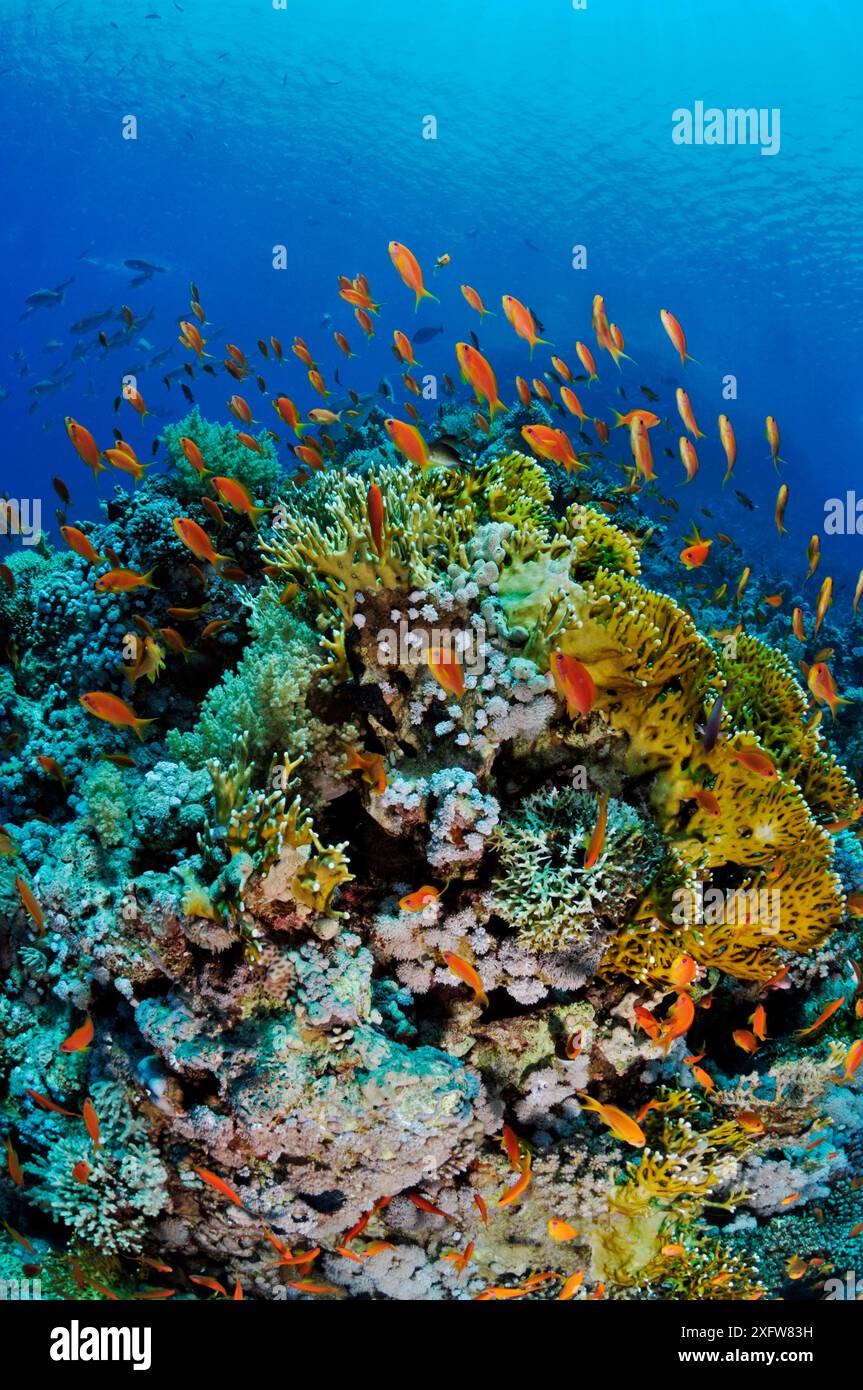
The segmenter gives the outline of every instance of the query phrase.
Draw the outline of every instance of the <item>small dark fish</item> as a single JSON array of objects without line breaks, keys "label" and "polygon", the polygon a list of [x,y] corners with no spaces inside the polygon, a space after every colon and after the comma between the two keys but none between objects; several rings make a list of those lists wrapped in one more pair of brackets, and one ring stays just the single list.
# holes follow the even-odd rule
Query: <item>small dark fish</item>
[{"label": "small dark fish", "polygon": [[715,700],[705,725],[696,727],[697,731],[701,736],[703,749],[706,754],[712,752],[719,740],[724,700],[733,688],[733,681],[726,688]]},{"label": "small dark fish", "polygon": [[390,399],[393,399],[393,392],[391,386],[387,379],[382,379],[379,385],[379,393]]},{"label": "small dark fish", "polygon": [[188,376],[192,379],[194,379],[194,370],[190,363],[184,363],[183,369]]},{"label": "small dark fish", "polygon": [[474,330],[470,330],[470,336],[474,346],[478,352],[480,350],[480,346],[478,337]]},{"label": "small dark fish", "polygon": [[67,485],[60,477],[56,476],[51,480],[56,493],[65,506],[71,505],[71,495]]},{"label": "small dark fish", "polygon": [[155,273],[164,273],[166,268],[159,265],[153,264],[141,259],[131,258],[124,261],[124,265],[129,269],[151,275]]},{"label": "small dark fish", "polygon": [[185,383],[181,383],[181,388],[185,397],[190,404],[194,404],[195,400],[194,396],[190,388]]},{"label": "small dark fish", "polygon": [[217,373],[215,367],[211,364],[203,364],[202,370],[208,374],[215,377]]},{"label": "small dark fish", "polygon": [[256,381],[260,391],[263,393],[265,393],[267,389],[265,379],[260,375],[256,376]]},{"label": "small dark fish", "polygon": [[640,390],[649,401],[654,402],[658,400],[659,398],[655,392],[645,385],[640,385]]},{"label": "small dark fish", "polygon": [[753,510],[757,507],[746,494],[738,490],[735,490],[735,494],[738,500],[743,506],[749,510]]},{"label": "small dark fish", "polygon": [[545,326],[536,312],[530,307],[530,312],[533,318],[536,327],[540,334],[545,333]]},{"label": "small dark fish", "polygon": [[423,344],[430,341],[437,336],[443,334],[444,328],[443,323],[436,327],[428,326],[419,329],[411,338],[412,343],[417,344]]},{"label": "small dark fish", "polygon": [[701,507],[700,509],[703,515],[709,519],[713,519],[713,513],[706,507]]}]

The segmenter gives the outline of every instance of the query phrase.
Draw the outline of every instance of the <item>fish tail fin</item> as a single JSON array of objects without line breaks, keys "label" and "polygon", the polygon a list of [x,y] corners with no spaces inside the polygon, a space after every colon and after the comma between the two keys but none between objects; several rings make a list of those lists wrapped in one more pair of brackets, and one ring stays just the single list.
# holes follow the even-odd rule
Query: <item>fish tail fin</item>
[{"label": "fish tail fin", "polygon": [[263,517],[269,514],[269,508],[265,506],[259,507],[252,507],[249,512],[249,516],[255,529],[257,529],[259,520]]},{"label": "fish tail fin", "polygon": [[616,418],[613,428],[621,427],[624,423],[624,417],[622,413],[617,410],[613,408],[613,412]]},{"label": "fish tail fin", "polygon": [[694,432],[696,439],[700,439],[706,437],[705,433],[697,428],[696,428]]},{"label": "fish tail fin", "polygon": [[155,571],[155,567],[143,575],[143,586],[155,589],[159,587],[152,582]]},{"label": "fish tail fin", "polygon": [[143,728],[153,722],[157,722],[155,718],[149,718],[145,719],[141,718],[136,718],[133,722],[133,727],[137,736],[141,742],[144,742]]},{"label": "fish tail fin", "polygon": [[597,1112],[601,1110],[601,1105],[596,1099],[583,1092],[575,1092],[583,1102],[583,1108],[589,1110]]},{"label": "fish tail fin", "polygon": [[506,412],[510,409],[497,397],[493,402],[489,401],[490,419],[491,423],[494,422],[496,410],[501,410]]},{"label": "fish tail fin", "polygon": [[608,350],[616,366],[622,371],[620,364],[621,359],[627,360],[636,365],[635,359],[620,349],[609,347]]},{"label": "fish tail fin", "polygon": [[684,367],[686,362],[691,362],[696,365],[701,365],[697,358],[696,360],[690,353],[685,353],[682,360],[682,364]]},{"label": "fish tail fin", "polygon": [[416,292],[415,312],[418,310],[421,299],[428,298],[436,302],[440,303],[439,297],[435,296],[431,292],[424,288]]}]

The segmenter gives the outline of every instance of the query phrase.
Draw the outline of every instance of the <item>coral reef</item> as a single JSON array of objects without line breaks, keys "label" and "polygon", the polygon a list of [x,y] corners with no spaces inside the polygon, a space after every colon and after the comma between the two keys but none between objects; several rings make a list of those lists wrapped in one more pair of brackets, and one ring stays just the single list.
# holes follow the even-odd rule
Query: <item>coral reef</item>
[{"label": "coral reef", "polygon": [[[863,880],[856,788],[782,650],[749,631],[727,646],[644,574],[644,521],[609,503],[609,488],[522,453],[520,425],[551,419],[538,405],[483,433],[448,405],[438,417],[440,438],[461,436],[466,458],[422,468],[397,456],[374,409],[343,433],[326,468],[285,475],[267,430],[250,445],[195,413],[163,433],[170,469],[112,497],[87,533],[96,549],[156,575],[157,588],[101,595],[92,563],[47,544],[9,556],[15,587],[0,598],[0,699],[7,737],[0,766],[0,1132],[9,1161],[0,1197],[2,1269],[39,1268],[46,1296],[131,1297],[147,1281],[142,1260],[168,1264],[178,1297],[207,1296],[194,1278],[240,1281],[246,1297],[459,1300],[505,1297],[700,1299],[783,1297],[800,1275],[816,1297],[830,1262],[851,1261],[861,1144],[858,923]],[[246,488],[254,513],[224,508],[216,549],[231,561],[195,565],[173,522],[187,516],[211,534],[206,482],[182,448],[191,437],[211,471]],[[146,729],[95,718],[76,697],[95,690],[128,702]],[[143,681],[126,648],[134,633],[161,636],[164,661]],[[722,698],[714,739],[703,731]]]}]

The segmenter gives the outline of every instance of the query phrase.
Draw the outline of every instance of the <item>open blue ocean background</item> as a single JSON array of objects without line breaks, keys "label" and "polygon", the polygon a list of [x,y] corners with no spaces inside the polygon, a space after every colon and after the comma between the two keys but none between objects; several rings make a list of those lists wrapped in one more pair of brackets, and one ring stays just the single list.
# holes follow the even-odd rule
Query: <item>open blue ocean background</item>
[{"label": "open blue ocean background", "polygon": [[[104,447],[118,422],[144,461],[161,424],[188,411],[176,380],[166,389],[161,378],[188,359],[177,340],[177,319],[188,315],[190,280],[200,287],[218,363],[229,340],[253,355],[255,340],[275,333],[286,346],[285,365],[263,364],[269,391],[285,390],[303,409],[317,403],[288,347],[296,333],[307,340],[325,375],[363,392],[396,375],[391,330],[442,324],[445,332],[416,352],[426,371],[457,375],[453,344],[474,327],[510,402],[516,373],[528,374],[527,352],[500,313],[500,295],[512,293],[536,309],[558,354],[575,365],[575,339],[591,342],[591,298],[599,290],[635,361],[619,377],[605,356],[589,400],[595,414],[642,405],[641,382],[660,392],[678,438],[672,388],[684,379],[703,430],[700,476],[682,497],[681,531],[706,503],[755,566],[771,562],[800,577],[809,534],[822,529],[824,500],[858,485],[863,408],[858,364],[863,330],[863,266],[858,248],[863,186],[863,104],[857,7],[828,0],[815,7],[784,1],[592,0],[580,11],[567,0],[445,0],[408,6],[395,0],[288,0],[284,11],[265,0],[63,0],[55,5],[0,0],[0,121],[4,196],[0,249],[2,491],[39,497],[53,526],[52,476],[59,474],[73,490],[72,521],[96,515],[97,500],[131,481],[113,472],[95,484],[65,437],[66,414],[86,424]],[[702,99],[707,105],[780,108],[781,150],[767,158],[757,148],[679,147],[671,139],[672,111]],[[150,320],[127,348],[105,354],[91,332],[71,333],[72,322],[126,304]],[[337,290],[337,276],[360,271],[384,304],[378,335],[368,346]],[[386,252],[392,238],[414,250],[440,303],[414,307]],[[767,412],[779,420],[790,498],[782,541],[772,522],[777,483],[763,431]],[[740,450],[733,482],[758,504],[750,513],[719,487],[724,468],[715,419],[725,409],[734,423]],[[822,537],[826,569],[835,574],[841,604],[860,567],[858,539]],[[198,374],[190,386],[204,415],[225,420],[234,382]],[[682,320],[694,358],[683,377],[658,317],[665,306]],[[153,416],[141,423],[127,405],[113,412],[123,373],[132,369]],[[26,296],[72,277],[63,304],[20,320]],[[498,315],[480,324],[458,291],[466,281]],[[127,258],[142,258],[166,268],[135,289]],[[660,477],[668,492],[684,477],[678,461],[659,458]],[[263,424],[279,424],[252,381],[246,394]],[[345,331],[358,356],[347,364],[333,342],[333,329]],[[723,402],[720,383],[727,372],[738,378],[738,400]],[[272,269],[273,246],[287,246],[287,270]],[[587,247],[587,270],[570,265],[575,244]],[[138,118],[137,140],[121,138],[126,115]],[[436,141],[422,139],[427,114],[439,123]],[[66,379],[62,388],[39,396],[33,385]],[[433,277],[430,268],[443,252],[453,263]]]}]

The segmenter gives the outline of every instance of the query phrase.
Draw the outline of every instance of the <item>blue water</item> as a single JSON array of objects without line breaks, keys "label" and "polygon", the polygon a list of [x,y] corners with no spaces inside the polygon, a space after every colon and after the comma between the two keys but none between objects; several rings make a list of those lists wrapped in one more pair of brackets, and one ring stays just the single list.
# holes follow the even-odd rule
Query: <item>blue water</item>
[{"label": "blue water", "polygon": [[[863,413],[857,365],[863,322],[863,277],[857,247],[863,188],[863,130],[856,5],[729,0],[717,7],[685,0],[590,0],[582,12],[566,0],[437,0],[432,6],[384,0],[289,0],[283,12],[260,0],[70,0],[51,6],[0,0],[0,110],[4,203],[0,265],[2,487],[15,496],[41,495],[53,520],[52,474],[61,474],[76,497],[72,520],[89,515],[122,478],[112,473],[95,485],[65,437],[63,416],[79,418],[106,447],[117,421],[144,460],[161,422],[187,412],[177,381],[166,391],[161,375],[185,361],[174,321],[188,313],[190,279],[198,283],[219,359],[229,339],[252,354],[258,337],[306,338],[327,377],[367,391],[384,375],[398,381],[390,348],[392,329],[444,323],[445,333],[416,353],[427,371],[456,374],[453,343],[475,327],[509,402],[516,372],[528,375],[527,353],[500,313],[500,294],[511,292],[535,308],[561,356],[575,365],[574,340],[591,341],[590,305],[599,290],[635,361],[619,377],[605,356],[590,410],[607,415],[622,381],[629,406],[642,404],[640,382],[660,392],[678,438],[672,388],[684,379],[703,429],[700,478],[685,496],[692,510],[706,502],[755,559],[800,574],[809,533],[821,529],[825,498],[856,485]],[[672,110],[701,100],[708,105],[780,108],[782,148],[774,158],[752,148],[677,146],[671,140]],[[69,324],[96,310],[123,304],[156,317],[141,332],[148,345],[106,355],[93,346],[63,390],[47,396],[32,414],[29,388],[58,369],[76,343]],[[369,346],[337,292],[337,276],[359,271],[384,305],[378,336]],[[386,254],[391,238],[412,247],[442,303],[414,307]],[[734,482],[760,505],[752,515],[718,492],[724,465],[715,424],[724,409],[734,422],[740,449]],[[777,483],[763,431],[768,411],[779,420],[790,498],[782,542],[771,522]],[[123,373],[173,343],[171,360],[140,375],[137,383],[156,418],[140,422],[126,404],[113,411]],[[303,409],[317,403],[290,354],[281,368],[263,364],[268,389],[286,390]],[[822,538],[826,568],[852,582],[860,563],[856,538]],[[191,386],[204,414],[225,420],[233,382],[198,376]],[[682,320],[694,358],[683,378],[658,317],[665,306]],[[18,322],[26,295],[75,275],[63,304]],[[499,316],[480,325],[458,292],[462,281],[474,285]],[[167,267],[137,290],[122,262],[131,256]],[[252,381],[245,392],[263,424],[278,423]],[[333,327],[345,331],[359,356],[348,365],[332,342]],[[684,476],[678,462],[659,458],[668,491]],[[725,373],[738,377],[738,400],[721,400]],[[587,246],[588,269],[571,269],[572,245]],[[138,140],[121,139],[123,116],[137,116]],[[287,246],[287,270],[272,270],[272,247]],[[426,115],[438,119],[438,140],[421,138]],[[453,263],[433,277],[430,267],[446,251]]]}]

